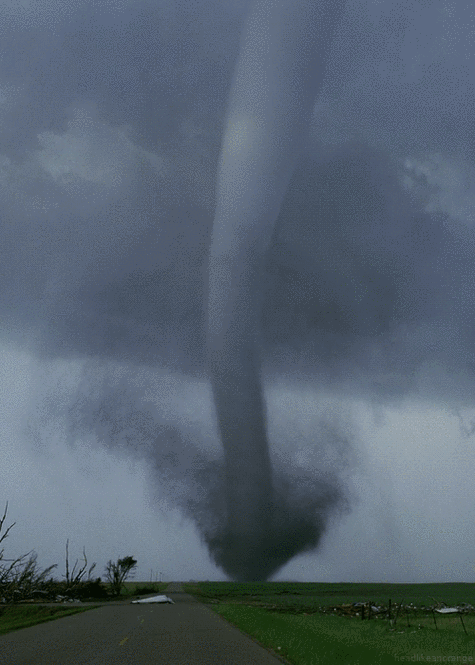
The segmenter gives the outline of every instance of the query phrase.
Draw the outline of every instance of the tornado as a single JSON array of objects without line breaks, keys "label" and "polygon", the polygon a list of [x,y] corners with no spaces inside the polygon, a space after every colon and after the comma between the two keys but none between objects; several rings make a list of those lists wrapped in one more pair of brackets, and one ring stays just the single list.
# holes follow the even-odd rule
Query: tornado
[{"label": "tornado", "polygon": [[261,376],[262,342],[261,321],[265,279],[265,259],[282,202],[297,160],[305,145],[314,103],[322,84],[332,38],[345,4],[338,0],[260,0],[254,2],[246,18],[228,101],[216,186],[216,206],[209,249],[207,316],[207,354],[213,396],[224,455],[225,518],[222,527],[207,539],[214,561],[232,578],[238,580],[266,580],[297,553],[317,545],[324,526],[324,508],[332,501],[331,492],[321,491],[317,505],[300,508],[293,504],[273,471],[266,427],[266,409]]}]

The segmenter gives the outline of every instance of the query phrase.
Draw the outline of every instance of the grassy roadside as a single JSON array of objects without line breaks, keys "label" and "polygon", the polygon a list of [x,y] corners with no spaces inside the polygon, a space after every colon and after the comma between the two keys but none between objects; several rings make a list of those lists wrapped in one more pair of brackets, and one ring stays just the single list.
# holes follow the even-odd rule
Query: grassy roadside
[{"label": "grassy roadside", "polygon": [[[101,603],[107,602],[107,599],[98,601],[97,605],[80,606],[76,605],[75,606],[60,604],[56,606],[48,605],[40,603],[30,604],[9,604],[0,606],[0,636],[19,629],[29,627],[37,624],[97,608],[101,606]],[[119,597],[110,597],[110,600],[126,600],[143,595],[147,595],[153,593],[161,594],[169,583],[126,582]]]},{"label": "grassy roadside", "polygon": [[[464,631],[458,616],[438,616],[436,630],[432,614],[420,609],[421,601],[434,595],[453,605],[463,602],[473,603],[475,585],[392,585],[390,590],[387,585],[331,585],[294,585],[281,583],[254,585],[223,583],[209,583],[186,586],[186,591],[203,601],[210,603],[210,608],[227,620],[294,665],[347,665],[351,663],[366,665],[408,662],[454,662],[469,665],[475,662],[475,614],[464,615],[464,622],[468,635]],[[336,604],[370,600],[377,602],[389,592],[400,601],[403,596],[407,602],[418,602],[418,609],[401,616],[393,628],[385,618],[362,621],[359,617],[344,617],[325,611],[325,607]]]},{"label": "grassy roadside", "polygon": [[0,636],[16,630],[59,618],[94,609],[100,606],[74,607],[65,607],[60,605],[55,607],[40,605],[13,605],[0,608]]},{"label": "grassy roadside", "polygon": [[[466,637],[459,626],[459,632],[449,628],[431,631],[415,628],[410,633],[388,633],[387,628],[377,621],[355,622],[342,617],[329,615],[295,616],[288,614],[277,614],[258,608],[225,604],[211,607],[212,609],[236,626],[259,641],[264,646],[273,650],[295,665],[309,665],[322,664],[345,665],[349,663],[363,665],[383,665],[419,659],[424,662],[442,662],[442,654],[450,662],[449,657],[453,658],[452,662],[475,663],[475,633]],[[473,620],[470,626],[473,632],[475,625]]]}]

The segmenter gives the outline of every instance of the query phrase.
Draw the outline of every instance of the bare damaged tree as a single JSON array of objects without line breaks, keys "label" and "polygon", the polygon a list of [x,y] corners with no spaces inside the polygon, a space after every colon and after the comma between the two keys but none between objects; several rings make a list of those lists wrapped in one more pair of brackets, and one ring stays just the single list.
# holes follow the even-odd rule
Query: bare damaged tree
[{"label": "bare damaged tree", "polygon": [[37,592],[40,592],[42,587],[46,580],[46,578],[53,569],[57,567],[57,563],[40,572],[37,563],[37,553],[33,551],[29,553],[29,558],[25,561],[26,555],[22,557],[19,563],[13,571],[10,584],[13,588],[13,598],[19,600],[29,598]]},{"label": "bare damaged tree", "polygon": [[[85,547],[83,547],[83,558],[84,564],[76,573],[76,568],[78,564],[78,559],[76,559],[72,572],[69,571],[69,539],[67,539],[66,546],[66,562],[65,560],[66,576],[65,574],[67,590],[71,591],[77,588],[84,581],[83,578],[86,573],[87,567],[87,557],[85,551]],[[96,566],[95,562],[89,567],[87,581],[91,581],[91,574]]]},{"label": "bare damaged tree", "polygon": [[[37,554],[33,550],[15,559],[4,559],[4,547],[0,551],[0,597],[6,602],[13,600],[21,600],[30,597],[35,591],[39,591],[44,583],[47,576],[58,565],[55,564],[42,571],[38,570],[37,559]],[[11,529],[17,523],[13,523],[2,533],[8,509],[8,503],[7,501],[3,516],[0,520],[0,544],[6,539]],[[9,565],[5,565],[1,562],[8,562]]]},{"label": "bare damaged tree", "polygon": [[120,559],[114,564],[110,559],[106,567],[106,579],[111,586],[112,591],[114,595],[119,595],[121,591],[124,581],[133,574],[134,567],[136,569],[137,561],[131,556]]},{"label": "bare damaged tree", "polygon": [[[7,501],[3,516],[1,520],[0,521],[0,535],[6,518],[6,517],[8,509],[8,501]],[[8,534],[11,529],[16,523],[12,523],[6,530],[3,535],[1,535],[0,539],[0,543],[1,543],[7,538]],[[2,560],[4,548],[0,552],[0,560]]]}]

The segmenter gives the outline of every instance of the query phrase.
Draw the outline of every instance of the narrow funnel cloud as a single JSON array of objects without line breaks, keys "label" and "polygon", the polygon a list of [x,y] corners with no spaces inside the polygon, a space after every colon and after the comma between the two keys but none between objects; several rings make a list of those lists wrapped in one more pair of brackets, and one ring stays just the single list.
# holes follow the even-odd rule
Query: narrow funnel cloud
[{"label": "narrow funnel cloud", "polygon": [[213,393],[225,459],[226,526],[208,542],[215,561],[233,578],[243,580],[267,579],[297,553],[316,546],[323,530],[327,511],[337,500],[337,493],[322,487],[312,515],[292,504],[273,476],[266,430],[266,413],[261,376],[261,315],[264,293],[264,261],[283,199],[298,157],[304,147],[315,98],[321,87],[333,34],[345,4],[341,1],[289,0],[258,0],[252,6],[245,25],[229,99],[218,173],[216,207],[209,257],[208,325],[207,335],[208,353]]}]

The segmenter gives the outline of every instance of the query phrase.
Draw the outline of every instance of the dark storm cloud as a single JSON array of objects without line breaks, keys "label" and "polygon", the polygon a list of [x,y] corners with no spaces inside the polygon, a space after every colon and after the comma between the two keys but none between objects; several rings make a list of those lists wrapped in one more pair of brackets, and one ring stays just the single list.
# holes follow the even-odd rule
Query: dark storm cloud
[{"label": "dark storm cloud", "polygon": [[[4,316],[32,328],[47,326],[40,346],[52,355],[96,353],[142,358],[149,364],[176,355],[178,364],[202,364],[202,283],[211,224],[214,182],[226,96],[239,44],[239,30],[245,5],[210,23],[211,4],[155,8],[145,2],[130,7],[118,5],[115,11],[85,6],[49,31],[47,21],[39,28],[30,27],[5,35],[2,80],[6,93],[21,83],[21,93],[3,111],[2,154],[13,161],[4,165],[2,266],[6,277],[2,294]],[[469,287],[472,234],[470,228],[450,229],[442,214],[430,215],[411,205],[385,154],[373,152],[365,143],[342,147],[322,161],[319,144],[300,161],[286,196],[269,260],[269,296],[266,306],[267,343],[301,344],[307,335],[315,340],[329,332],[340,351],[355,349],[397,324],[453,322],[463,330],[471,299]],[[208,149],[206,183],[212,197],[207,207],[171,177],[186,177],[176,166],[163,179],[153,166],[125,152],[120,192],[91,181],[68,185],[28,162],[26,155],[39,148],[37,135],[65,132],[78,107],[104,124],[101,131],[104,144],[117,142],[116,127],[129,126],[132,141],[165,159],[188,142],[179,125],[191,117],[204,128],[199,142]],[[430,125],[442,109],[464,122],[465,102],[442,90],[434,73],[434,90],[417,91],[433,105],[423,113],[408,112],[406,117]],[[392,108],[399,87],[392,78],[377,98],[396,119],[395,134],[407,132],[400,103]],[[56,270],[56,284],[50,288],[56,295],[45,302],[44,289]],[[160,339],[169,338],[170,353],[161,353]],[[440,132],[432,141],[437,148],[446,143]],[[34,72],[27,59],[38,50]],[[364,91],[381,90],[382,79]],[[361,31],[357,26],[350,35],[354,41]],[[467,73],[457,79],[461,88]],[[368,98],[360,93],[358,103]],[[229,36],[226,46],[220,37]]]},{"label": "dark storm cloud", "polygon": [[[215,183],[228,92],[239,50],[240,31],[248,3],[145,3],[98,8],[85,5],[72,12],[42,14],[27,3],[23,20],[10,9],[10,28],[2,32],[0,174],[2,240],[0,309],[3,334],[44,359],[73,358],[119,362],[133,374],[139,365],[177,370],[186,375],[206,376],[204,289],[215,200]],[[382,3],[379,15],[368,3],[350,3],[332,52],[324,94],[315,111],[312,140],[298,162],[286,193],[266,259],[263,328],[264,367],[269,374],[288,373],[355,394],[368,393],[373,399],[392,400],[414,391],[438,401],[464,401],[473,389],[473,262],[474,256],[473,195],[473,66],[466,11],[457,2],[452,16],[436,1],[431,20],[414,3]],[[74,407],[70,405],[71,442],[80,431],[94,430],[103,442],[117,447],[130,429],[129,446],[154,459],[175,493],[179,484],[185,493],[178,503],[194,514],[207,542],[214,542],[218,560],[223,547],[213,528],[223,520],[219,506],[224,473],[219,455],[206,452],[180,422],[163,422],[160,413],[146,413],[139,390],[129,382],[118,390],[90,362]],[[343,495],[336,478],[298,496],[307,481],[276,480],[278,492],[297,493],[288,500],[302,516],[327,502],[338,504]],[[437,155],[458,165],[455,174],[437,170]],[[451,182],[465,171],[468,186],[454,189]],[[462,195],[469,200],[460,214]]]},{"label": "dark storm cloud", "polygon": [[300,369],[327,373],[328,381],[338,383],[352,373],[354,381],[366,384],[377,393],[400,394],[415,389],[415,373],[426,361],[437,362],[448,371],[465,370],[471,375],[474,369],[471,324],[474,238],[473,229],[462,224],[452,225],[446,212],[431,214],[424,211],[400,185],[397,170],[385,156],[358,143],[345,146],[344,155],[336,151],[326,162],[308,157],[296,172],[285,202],[268,263],[272,278],[265,310],[266,332],[269,347],[275,344],[295,354],[303,353],[304,365]]},{"label": "dark storm cloud", "polygon": [[[205,133],[192,167],[210,170],[206,184],[212,198],[214,165],[219,149],[219,124],[239,35],[239,9],[230,9],[215,20],[214,4],[202,3],[198,9],[186,4],[169,7],[138,3],[131,6],[97,9],[85,5],[52,27],[46,20],[39,29],[28,25],[2,43],[5,55],[4,81],[7,97],[3,119],[1,152],[8,160],[3,183],[4,213],[4,238],[2,263],[9,278],[3,293],[6,314],[21,322],[15,329],[41,328],[44,334],[39,347],[52,356],[98,353],[154,361],[153,354],[161,353],[161,361],[176,354],[187,369],[199,359],[201,267],[206,250],[211,208],[192,198],[186,188],[186,161],[193,162],[186,137],[179,131],[184,121],[197,117]],[[78,176],[51,177],[30,158],[33,151],[60,151],[57,138],[74,123],[77,145],[90,138],[90,150],[110,152],[110,145],[126,144],[111,157],[117,165],[116,181],[101,182],[101,163],[93,173],[86,154],[84,172]],[[167,177],[161,177],[161,168],[135,152],[119,132],[126,125],[136,145],[159,153],[159,158],[182,153],[183,165],[166,163]],[[156,335],[170,340],[170,349],[154,342]],[[183,360],[184,335],[192,346]],[[224,54],[221,33],[229,33]],[[33,72],[28,59],[38,52]],[[183,342],[173,348],[178,329]],[[22,183],[28,181],[26,206]],[[78,145],[64,147],[73,154]],[[137,342],[137,325],[143,333]]]}]

